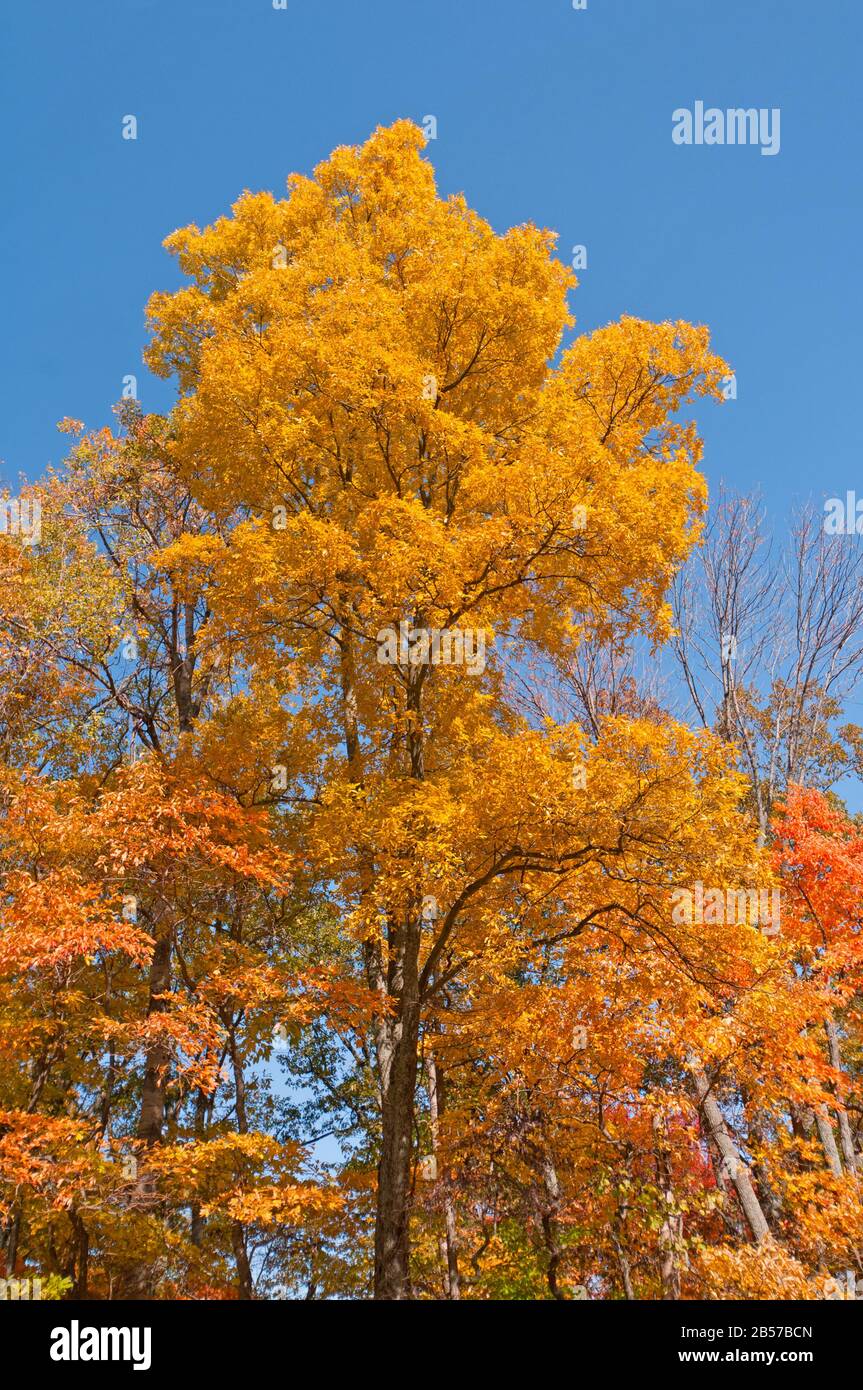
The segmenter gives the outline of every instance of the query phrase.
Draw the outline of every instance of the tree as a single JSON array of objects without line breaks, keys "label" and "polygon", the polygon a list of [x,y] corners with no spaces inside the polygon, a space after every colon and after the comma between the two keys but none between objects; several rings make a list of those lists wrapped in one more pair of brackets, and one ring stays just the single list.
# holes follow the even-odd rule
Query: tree
[{"label": "tree", "polygon": [[366,983],[382,1002],[374,1041],[382,1121],[378,1182],[375,1287],[378,1298],[407,1297],[411,1151],[421,1027],[434,991],[511,931],[513,885],[524,885],[524,897],[565,889],[580,870],[623,852],[616,823],[598,843],[588,840],[571,766],[580,746],[561,730],[528,730],[507,705],[501,677],[529,649],[563,651],[584,634],[668,633],[665,589],[696,535],[704,499],[695,426],[674,418],[684,402],[719,392],[725,365],[709,351],[705,329],[627,319],[571,344],[552,367],[569,319],[565,297],[575,278],[552,257],[552,236],[527,225],[499,237],[460,198],[438,199],[418,129],[402,121],[357,149],[340,149],[308,179],[292,177],[287,200],[247,194],[212,228],[178,231],[167,241],[193,283],[151,301],[151,367],[179,380],[169,454],[196,499],[220,517],[247,516],[216,534],[182,538],[165,559],[180,572],[212,574],[213,622],[258,682],[283,683],[314,730],[316,746],[287,767],[291,787],[315,791],[300,841],[311,873],[326,865],[339,909],[362,948]]},{"label": "tree", "polygon": [[[174,1288],[253,1291],[249,1238],[274,1246],[303,1210],[316,1230],[337,1204],[336,1194],[309,1176],[305,1147],[274,1138],[273,1099],[255,1073],[277,1044],[276,1028],[294,1033],[326,1003],[333,1020],[361,1008],[310,962],[293,892],[296,864],[286,845],[278,800],[255,785],[253,719],[233,737],[223,726],[200,729],[231,691],[231,653],[208,646],[206,591],[173,585],[160,565],[161,550],[180,536],[213,524],[170,475],[163,458],[164,422],[127,410],[122,435],[103,430],[79,440],[65,469],[41,488],[44,522],[41,544],[28,554],[10,542],[4,554],[2,694],[9,769],[2,782],[5,824],[0,856],[3,890],[0,966],[3,1245],[8,1274],[27,1256],[68,1279],[76,1294],[163,1296]],[[189,1166],[203,1175],[199,1195]]]},{"label": "tree", "polygon": [[[803,521],[794,534],[794,631],[774,666],[766,630],[786,602],[749,503],[724,500],[708,523],[694,407],[720,395],[727,370],[700,327],[629,319],[569,340],[571,273],[554,259],[554,237],[529,225],[498,236],[461,198],[439,198],[417,128],[402,121],[289,182],[287,198],[244,193],[227,218],[168,238],[190,283],[150,302],[151,366],[178,381],[178,402],[165,418],[123,402],[115,430],[62,424],[74,438],[67,462],[36,486],[44,523],[38,544],[0,536],[0,796],[0,1237],[7,1276],[47,1275],[52,1293],[86,1297],[666,1298],[819,1297],[843,1267],[860,1266],[859,827],[824,790],[857,758],[858,733],[839,719],[857,668],[858,561]],[[657,673],[663,644],[677,654],[698,718],[689,728]]]},{"label": "tree", "polygon": [[827,790],[844,770],[859,768],[861,730],[854,724],[837,725],[843,703],[855,691],[863,666],[863,647],[859,635],[863,609],[863,547],[858,536],[831,536],[811,507],[805,507],[793,521],[788,542],[778,554],[765,531],[764,513],[757,496],[739,496],[722,492],[700,548],[676,578],[673,597],[676,631],[673,644],[698,722],[714,727],[741,750],[762,837],[766,839],[773,806],[788,785],[815,780]]}]

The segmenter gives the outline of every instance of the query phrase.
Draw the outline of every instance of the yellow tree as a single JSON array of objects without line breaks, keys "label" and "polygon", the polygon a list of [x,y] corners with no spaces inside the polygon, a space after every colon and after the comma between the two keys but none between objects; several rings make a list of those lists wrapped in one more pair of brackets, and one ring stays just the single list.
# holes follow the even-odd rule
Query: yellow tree
[{"label": "yellow tree", "polygon": [[[719,396],[725,369],[702,327],[624,319],[562,349],[574,276],[554,258],[554,236],[528,224],[498,236],[460,197],[439,198],[417,127],[401,121],[358,148],[340,148],[308,178],[293,176],[285,199],[246,193],[212,228],[180,230],[167,241],[191,282],[151,301],[150,366],[180,383],[165,453],[194,496],[219,522],[205,534],[182,536],[161,558],[178,585],[206,573],[212,602],[211,637],[243,657],[256,698],[281,704],[286,734],[270,758],[280,787],[300,805],[296,850],[331,891],[380,1007],[373,1037],[381,1116],[375,1248],[375,1296],[410,1297],[409,1232],[412,1145],[420,1036],[440,988],[485,954],[504,959],[515,941],[547,928],[541,898],[594,920],[621,907],[607,897],[609,868],[645,855],[638,777],[649,785],[654,764],[649,737],[636,754],[611,739],[593,792],[581,738],[574,728],[526,726],[509,700],[507,674],[523,661],[566,653],[588,636],[621,641],[639,632],[660,641],[669,629],[665,589],[697,536],[705,495],[696,427],[679,409],[699,396]],[[662,740],[679,776],[698,777],[699,748],[669,730]],[[606,798],[616,756],[625,761],[632,803]]]}]

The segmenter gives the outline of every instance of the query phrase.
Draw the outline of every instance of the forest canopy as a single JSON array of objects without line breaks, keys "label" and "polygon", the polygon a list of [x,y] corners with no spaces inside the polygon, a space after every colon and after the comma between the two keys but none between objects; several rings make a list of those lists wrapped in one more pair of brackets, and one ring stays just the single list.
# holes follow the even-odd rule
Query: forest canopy
[{"label": "forest canopy", "polygon": [[[44,1297],[114,1299],[811,1299],[837,1296],[845,1270],[863,1278],[861,976],[863,829],[833,792],[840,774],[860,770],[861,732],[843,712],[862,663],[863,567],[858,540],[798,517],[783,562],[772,557],[756,499],[707,495],[699,420],[721,404],[729,371],[702,326],[625,317],[585,336],[573,332],[574,273],[556,258],[554,235],[528,224],[499,235],[461,196],[439,197],[420,128],[402,120],[289,181],[285,198],[247,192],[211,227],[186,226],[167,239],[185,283],[149,300],[147,365],[176,384],[176,404],[163,416],[122,400],[111,429],[64,421],[70,453],[17,503],[22,524],[0,532],[0,883],[0,1257],[7,1280],[41,1279]],[[676,675],[654,683],[638,672],[643,654]]]}]

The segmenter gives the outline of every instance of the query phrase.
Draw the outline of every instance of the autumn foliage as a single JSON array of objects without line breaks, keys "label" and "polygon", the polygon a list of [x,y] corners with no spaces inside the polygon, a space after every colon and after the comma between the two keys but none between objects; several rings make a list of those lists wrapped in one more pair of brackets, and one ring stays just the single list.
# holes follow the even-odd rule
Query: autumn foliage
[{"label": "autumn foliage", "polygon": [[[163,418],[121,402],[115,428],[87,432],[73,420],[68,461],[39,484],[41,543],[0,536],[0,741],[3,745],[0,952],[0,1227],[6,1276],[53,1278],[55,1295],[82,1298],[822,1298],[847,1268],[862,1274],[860,952],[863,831],[830,795],[789,784],[763,835],[733,738],[687,725],[633,687],[586,718],[555,703],[575,652],[660,648],[673,634],[668,588],[698,542],[708,503],[695,415],[721,398],[726,367],[699,326],[627,319],[572,338],[572,273],[554,258],[554,237],[528,224],[500,236],[459,197],[439,198],[418,128],[402,121],[289,182],[287,198],[245,193],[224,219],[168,238],[188,283],[149,302],[149,366],[178,383],[177,405]],[[781,931],[752,914],[681,920],[674,893],[698,885],[781,892]],[[385,634],[445,633],[450,660],[386,655]]]}]

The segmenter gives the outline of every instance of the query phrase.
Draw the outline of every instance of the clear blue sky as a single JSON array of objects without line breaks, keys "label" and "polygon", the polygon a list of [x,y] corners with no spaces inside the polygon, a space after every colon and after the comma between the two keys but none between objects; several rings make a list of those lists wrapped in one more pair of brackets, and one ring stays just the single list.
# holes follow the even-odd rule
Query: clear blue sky
[{"label": "clear blue sky", "polygon": [[[429,148],[443,192],[460,190],[499,230],[528,218],[557,230],[567,260],[575,243],[586,243],[590,262],[573,303],[582,331],[626,313],[706,322],[738,375],[738,401],[706,412],[707,474],[746,487],[760,480],[779,518],[792,497],[863,489],[860,409],[860,62],[863,8],[858,0],[595,0],[581,13],[566,0],[289,0],[286,12],[256,0],[6,0],[2,21],[3,208],[2,477],[35,476],[64,453],[55,421],[70,414],[93,426],[108,421],[126,373],[136,373],[144,409],[165,409],[172,392],[142,368],[143,307],[150,291],[177,284],[176,270],[160,243],[174,227],[222,214],[243,188],[282,190],[290,170],[307,172],[337,144],[363,140],[377,123],[435,114],[439,137]],[[781,107],[781,152],[769,159],[756,148],[678,147],[671,140],[671,111],[699,100],[714,106]],[[122,117],[138,117],[138,141],[121,139]]]}]

